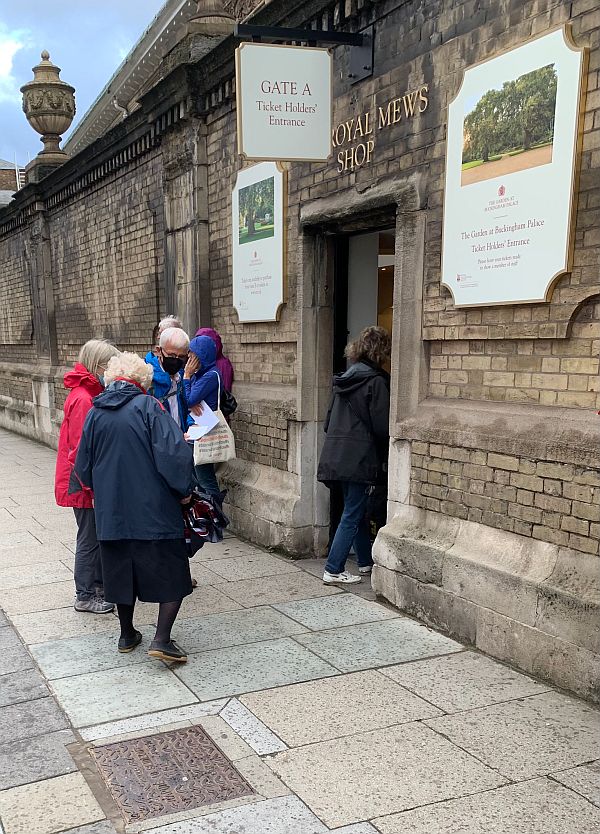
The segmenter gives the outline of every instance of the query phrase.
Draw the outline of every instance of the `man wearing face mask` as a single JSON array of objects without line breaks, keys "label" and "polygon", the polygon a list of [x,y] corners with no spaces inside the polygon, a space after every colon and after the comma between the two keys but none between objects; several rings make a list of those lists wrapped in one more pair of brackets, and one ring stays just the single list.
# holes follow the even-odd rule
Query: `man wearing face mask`
[{"label": "man wearing face mask", "polygon": [[183,384],[183,369],[187,361],[189,348],[189,337],[180,327],[167,327],[160,335],[157,353],[149,352],[145,358],[146,363],[152,366],[154,370],[152,386],[149,391],[169,412],[184,434],[192,421],[189,415]]}]

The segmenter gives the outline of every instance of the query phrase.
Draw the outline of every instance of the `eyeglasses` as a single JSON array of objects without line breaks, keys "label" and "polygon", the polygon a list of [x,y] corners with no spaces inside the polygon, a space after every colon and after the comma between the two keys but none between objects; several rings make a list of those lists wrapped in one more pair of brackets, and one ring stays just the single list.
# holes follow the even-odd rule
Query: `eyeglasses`
[{"label": "eyeglasses", "polygon": [[161,351],[164,357],[174,358],[178,359],[182,361],[187,361],[189,354],[188,352],[183,354],[173,353],[169,353],[164,350],[161,347]]}]

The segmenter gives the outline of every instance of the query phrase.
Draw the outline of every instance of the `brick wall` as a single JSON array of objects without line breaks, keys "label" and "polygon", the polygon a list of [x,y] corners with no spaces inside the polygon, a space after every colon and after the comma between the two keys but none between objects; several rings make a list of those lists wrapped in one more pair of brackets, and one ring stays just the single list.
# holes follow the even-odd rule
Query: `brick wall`
[{"label": "brick wall", "polygon": [[413,505],[451,516],[487,525],[593,554],[599,554],[600,524],[600,473],[594,469],[442,445],[431,443],[413,442],[412,447],[411,501]]},{"label": "brick wall", "polygon": [[16,182],[16,173],[14,169],[0,169],[0,190],[4,190],[15,191],[17,187]]},{"label": "brick wall", "polygon": [[288,417],[282,409],[278,411],[271,408],[265,408],[263,403],[259,404],[247,402],[243,402],[232,418],[232,428],[235,435],[237,456],[242,459],[273,467],[284,471],[288,470]]},{"label": "brick wall", "polygon": [[9,346],[19,346],[19,350],[26,349],[31,344],[33,333],[32,306],[29,276],[27,270],[27,252],[24,239],[18,234],[0,239],[0,258],[2,281],[2,291],[0,295],[0,355],[9,353]]}]

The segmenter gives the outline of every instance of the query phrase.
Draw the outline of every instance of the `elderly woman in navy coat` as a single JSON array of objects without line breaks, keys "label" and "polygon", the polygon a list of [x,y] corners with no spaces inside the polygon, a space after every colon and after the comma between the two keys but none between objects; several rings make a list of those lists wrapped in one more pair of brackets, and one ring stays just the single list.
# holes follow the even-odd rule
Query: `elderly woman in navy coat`
[{"label": "elderly woman in navy coat", "polygon": [[157,627],[148,655],[167,661],[186,661],[186,653],[171,639],[171,629],[184,597],[193,591],[184,537],[182,504],[189,500],[194,480],[193,454],[180,429],[160,403],[146,393],[152,381],[152,367],[135,354],[124,353],[109,362],[105,372],[106,390],[94,399],[93,407],[86,419],[75,464],[76,480],[94,491],[97,534],[104,577],[105,597],[117,605],[121,631],[118,647],[120,652],[130,652],[142,641],[142,635],[133,626],[135,600],[160,603]]}]

